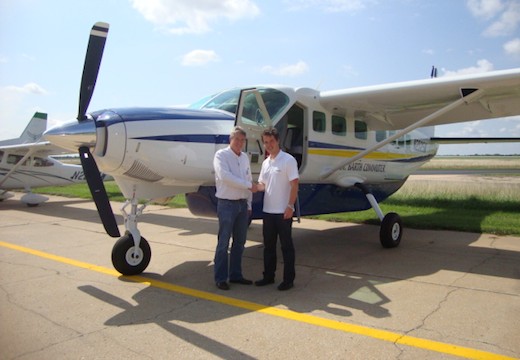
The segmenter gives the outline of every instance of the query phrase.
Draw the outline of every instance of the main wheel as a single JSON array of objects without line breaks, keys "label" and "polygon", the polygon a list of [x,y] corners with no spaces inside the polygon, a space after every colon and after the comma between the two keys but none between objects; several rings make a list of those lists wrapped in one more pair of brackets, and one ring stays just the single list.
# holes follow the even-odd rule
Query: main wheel
[{"label": "main wheel", "polygon": [[400,243],[403,231],[402,224],[401,220],[398,214],[394,213],[388,213],[383,219],[380,228],[380,239],[381,245],[385,248],[392,248],[397,247]]},{"label": "main wheel", "polygon": [[135,250],[134,240],[131,234],[128,232],[118,240],[115,244],[112,251],[112,262],[115,269],[124,275],[134,275],[142,273],[148,265],[151,259],[151,250],[149,244],[144,237],[141,237],[139,247],[136,252]]}]

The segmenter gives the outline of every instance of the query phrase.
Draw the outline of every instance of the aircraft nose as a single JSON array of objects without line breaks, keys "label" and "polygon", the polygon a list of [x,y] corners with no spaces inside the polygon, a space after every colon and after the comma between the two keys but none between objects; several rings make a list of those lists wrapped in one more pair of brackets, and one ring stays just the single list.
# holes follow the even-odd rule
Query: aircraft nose
[{"label": "aircraft nose", "polygon": [[89,119],[79,122],[76,120],[56,126],[44,132],[43,137],[46,140],[57,146],[76,152],[80,146],[85,146],[92,148],[96,145],[96,129],[94,121]]}]

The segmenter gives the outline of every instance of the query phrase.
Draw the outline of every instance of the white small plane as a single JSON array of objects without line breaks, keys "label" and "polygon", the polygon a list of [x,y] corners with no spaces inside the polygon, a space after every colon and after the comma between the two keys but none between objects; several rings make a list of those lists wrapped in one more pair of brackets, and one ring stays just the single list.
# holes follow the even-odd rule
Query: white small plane
[{"label": "white small plane", "polygon": [[68,152],[61,148],[58,148],[47,141],[39,141],[47,126],[47,114],[36,112],[19,138],[4,140],[0,141],[0,202],[15,195],[7,190],[24,189],[26,193],[21,197],[21,201],[29,206],[36,206],[48,200],[48,197],[31,192],[31,188],[46,186],[63,185],[86,181],[82,167],[77,165],[63,163],[49,156],[61,154]]},{"label": "white small plane", "polygon": [[[114,108],[86,113],[93,92],[109,28],[108,23],[95,23],[91,31],[83,72],[77,120],[47,131],[43,136],[56,145],[72,150],[78,149],[86,177],[105,229],[110,236],[120,238],[113,247],[112,260],[114,267],[124,275],[138,274],[145,270],[151,258],[150,246],[137,228],[137,219],[146,205],[140,205],[140,201],[185,194],[189,208],[193,214],[215,216],[216,208],[213,156],[218,149],[227,146],[230,132],[236,124],[246,128],[248,139],[244,149],[250,158],[253,173],[258,175],[265,154],[261,139],[261,132],[272,125],[278,129],[282,148],[296,158],[299,164],[300,180],[297,216],[374,209],[381,222],[380,241],[384,248],[399,246],[403,231],[400,217],[395,213],[383,214],[378,204],[400,188],[411,173],[435,156],[438,146],[433,140],[434,125],[520,115],[520,69],[490,72],[484,74],[432,79],[333,91],[277,86],[260,86],[233,89],[208,96],[188,108]],[[122,238],[100,177],[97,163],[104,172],[112,175],[127,200],[122,208],[126,232]],[[256,193],[253,202],[253,219],[261,218],[263,193]]]}]

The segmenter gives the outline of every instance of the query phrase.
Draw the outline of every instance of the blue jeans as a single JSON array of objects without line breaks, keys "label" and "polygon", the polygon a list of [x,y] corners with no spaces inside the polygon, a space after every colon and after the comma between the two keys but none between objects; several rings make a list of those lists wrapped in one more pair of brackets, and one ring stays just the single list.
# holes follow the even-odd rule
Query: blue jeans
[{"label": "blue jeans", "polygon": [[[247,234],[248,222],[248,209],[246,200],[230,200],[218,199],[217,208],[217,214],[219,222],[218,241],[214,261],[214,277],[216,283],[231,280],[239,280],[243,278],[242,273],[242,257]],[[229,243],[232,235],[233,240],[230,252],[228,257]]]}]

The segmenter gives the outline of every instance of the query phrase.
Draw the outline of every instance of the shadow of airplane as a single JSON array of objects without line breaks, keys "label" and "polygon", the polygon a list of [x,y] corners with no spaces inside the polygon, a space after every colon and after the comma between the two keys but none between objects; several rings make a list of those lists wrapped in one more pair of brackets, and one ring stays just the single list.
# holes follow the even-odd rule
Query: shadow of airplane
[{"label": "shadow of airplane", "polygon": [[[312,229],[295,223],[293,233],[296,249],[297,275],[295,291],[305,292],[305,296],[281,297],[280,303],[296,311],[305,312],[320,310],[339,316],[352,316],[351,310],[356,309],[374,318],[383,318],[391,315],[385,305],[393,300],[379,290],[381,284],[424,277],[444,271],[454,274],[447,281],[456,282],[462,272],[520,280],[520,252],[490,247],[481,247],[473,245],[482,235],[471,233],[405,229],[402,244],[396,249],[383,249],[377,240],[379,236],[379,227],[373,225],[331,224],[326,230]],[[215,235],[219,227],[215,219],[171,216],[172,209],[157,207],[142,216],[143,226],[159,226],[176,230],[175,236],[186,238],[200,234]],[[8,208],[37,214],[100,223],[96,210],[73,206],[88,201],[66,199],[35,208],[28,208],[19,203],[10,204]],[[193,288],[193,275],[201,276],[209,291],[215,291],[211,269],[208,270],[208,261],[183,264],[174,268],[162,275],[152,274],[147,275],[159,280]],[[248,232],[248,242],[257,244],[248,246],[244,254],[244,267],[247,272],[261,278],[263,253],[261,221],[253,221]],[[245,299],[255,302],[259,300],[272,304],[273,298],[264,298],[261,291],[239,293]],[[97,229],[90,229],[86,231],[102,232],[102,225]],[[278,266],[278,277],[284,265],[280,262]],[[154,239],[148,238],[153,251]],[[169,245],[162,239],[157,239],[163,245]],[[301,276],[301,274],[311,274],[314,276]],[[312,290],[319,289],[319,295]],[[321,299],[324,293],[326,301]],[[0,209],[6,208],[0,204]]]},{"label": "shadow of airplane", "polygon": [[[245,313],[245,311],[229,307],[225,313],[219,312],[208,312],[207,308],[188,298],[175,295],[149,287],[136,293],[133,297],[137,304],[133,305],[123,299],[91,285],[79,286],[78,289],[106,303],[121,309],[120,313],[107,320],[104,325],[117,327],[141,324],[155,323],[169,333],[196,347],[223,359],[252,359],[254,358],[223,343],[210,338],[179,324],[180,322],[195,323],[204,323]],[[197,309],[193,311],[187,311],[188,307]]]},{"label": "shadow of airplane", "polygon": [[[432,274],[441,270],[450,270],[460,272],[473,272],[478,274],[516,279],[520,278],[520,270],[513,271],[503,266],[488,266],[472,267],[473,259],[491,257],[501,259],[503,263],[515,262],[520,264],[520,253],[510,250],[470,246],[482,236],[478,233],[417,230],[406,228],[406,217],[402,219],[405,227],[401,246],[391,249],[383,249],[379,243],[379,225],[331,223],[331,228],[324,230],[316,230],[302,227],[294,222],[293,235],[297,252],[297,266],[318,267],[322,270],[369,274],[379,273],[390,279],[407,279],[417,276]],[[143,226],[155,225],[180,230],[175,235],[185,237],[202,234],[216,235],[218,228],[217,219],[176,216],[169,215],[174,209],[163,207],[156,207],[153,212],[147,212],[142,215],[141,222]],[[14,210],[36,214],[74,220],[81,220],[99,224],[99,228],[91,227],[87,231],[104,232],[96,210],[72,206],[77,204],[90,203],[89,200],[65,199],[44,204],[40,207],[29,208],[17,201],[7,205],[0,203],[0,210]],[[248,232],[248,241],[258,243],[259,246],[246,249],[244,256],[262,259],[262,227],[261,220],[255,220],[251,225]],[[145,231],[141,230],[153,248],[154,241],[165,240],[148,238]],[[377,262],[376,266],[368,269],[362,264]],[[118,223],[123,224],[122,216],[117,216]],[[464,258],[460,260],[459,255],[464,253]]]}]

